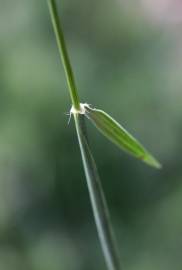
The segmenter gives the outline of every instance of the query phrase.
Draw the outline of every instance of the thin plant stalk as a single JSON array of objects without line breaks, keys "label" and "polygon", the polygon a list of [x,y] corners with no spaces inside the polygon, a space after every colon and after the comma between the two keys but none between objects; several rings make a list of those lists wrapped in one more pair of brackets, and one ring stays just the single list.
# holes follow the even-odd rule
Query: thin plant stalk
[{"label": "thin plant stalk", "polygon": [[55,0],[48,0],[48,4],[52,21],[53,26],[57,42],[58,47],[62,62],[64,68],[68,86],[69,91],[72,103],[75,108],[75,109],[79,110],[80,108],[80,103],[78,93],[77,91],[73,73],[69,58],[67,51],[63,33],[61,25],[59,18],[56,2]]},{"label": "thin plant stalk", "polygon": [[[119,257],[114,243],[112,230],[107,206],[100,179],[97,170],[96,165],[89,146],[88,139],[86,131],[84,116],[78,113],[74,113],[74,119],[78,138],[82,159],[88,188],[94,216],[99,238],[105,259],[108,269],[109,270],[119,270],[120,266]],[[71,66],[68,55],[65,43],[64,37],[59,18],[56,4],[55,0],[48,0],[48,3],[53,26],[56,37],[59,50],[63,64],[66,75],[69,90],[73,107],[79,112],[80,108],[80,103]]]},{"label": "thin plant stalk", "polygon": [[76,114],[74,116],[79,144],[85,173],[91,202],[94,216],[98,234],[101,245],[107,266],[109,270],[120,270],[120,265],[119,258],[114,241],[114,239],[110,220],[109,213],[100,179],[98,173],[95,161],[91,152],[88,141],[84,122],[85,120],[84,116]]}]

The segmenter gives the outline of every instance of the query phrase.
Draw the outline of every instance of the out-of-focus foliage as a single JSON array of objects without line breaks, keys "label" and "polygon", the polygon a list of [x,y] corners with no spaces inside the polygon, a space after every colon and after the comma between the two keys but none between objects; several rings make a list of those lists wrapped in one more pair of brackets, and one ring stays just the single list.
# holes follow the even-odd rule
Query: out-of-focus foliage
[{"label": "out-of-focus foliage", "polygon": [[[182,79],[181,72],[182,68],[181,29],[180,20],[166,20],[171,12],[163,13],[162,20],[155,20],[155,16],[148,16],[157,12],[160,1],[154,1],[151,14],[149,0],[137,1],[118,1],[58,0],[68,46],[71,57],[82,102],[90,103],[109,112],[145,145],[163,163],[163,170],[155,171],[121,152],[101,136],[88,124],[90,139],[110,208],[113,223],[117,237],[124,269],[131,270],[177,270],[182,268],[181,250],[182,240],[182,218],[181,209],[182,197],[181,146],[182,126],[181,122],[182,108]],[[70,110],[70,102],[64,75],[50,21],[46,1],[0,0],[0,168],[0,269],[7,270],[21,269],[40,270],[105,269],[104,263],[97,238],[73,123],[67,126],[68,118],[65,113]],[[181,13],[178,7],[178,18]]]}]

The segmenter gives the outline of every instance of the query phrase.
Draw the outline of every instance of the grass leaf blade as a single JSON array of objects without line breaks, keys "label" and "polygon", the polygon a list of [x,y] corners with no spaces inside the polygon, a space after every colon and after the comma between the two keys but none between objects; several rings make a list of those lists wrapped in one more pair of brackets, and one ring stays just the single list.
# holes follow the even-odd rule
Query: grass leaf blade
[{"label": "grass leaf blade", "polygon": [[85,105],[85,114],[92,122],[102,134],[115,144],[120,148],[129,153],[135,157],[156,168],[161,168],[161,164],[144,148],[140,142],[136,139],[117,122],[109,115],[103,111],[94,108],[93,110],[89,105]]}]

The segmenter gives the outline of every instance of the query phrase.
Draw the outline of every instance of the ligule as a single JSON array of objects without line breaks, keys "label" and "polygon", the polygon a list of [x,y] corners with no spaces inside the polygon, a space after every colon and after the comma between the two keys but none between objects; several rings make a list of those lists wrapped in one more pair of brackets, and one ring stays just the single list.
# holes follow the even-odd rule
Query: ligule
[{"label": "ligule", "polygon": [[120,148],[125,151],[129,153],[135,157],[141,160],[149,165],[159,169],[162,166],[136,139],[117,122],[109,115],[103,111],[98,109],[92,108],[87,104],[84,104],[85,111],[85,115],[96,127],[100,132],[112,142]]}]

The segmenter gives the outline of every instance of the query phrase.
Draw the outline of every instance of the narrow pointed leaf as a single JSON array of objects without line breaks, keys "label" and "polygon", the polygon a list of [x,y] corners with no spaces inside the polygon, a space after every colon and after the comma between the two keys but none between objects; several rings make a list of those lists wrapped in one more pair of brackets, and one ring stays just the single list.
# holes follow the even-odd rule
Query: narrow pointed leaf
[{"label": "narrow pointed leaf", "polygon": [[139,143],[136,139],[117,122],[110,116],[108,114],[101,110],[91,108],[89,105],[85,104],[84,109],[85,107],[85,114],[88,119],[90,119],[100,132],[120,148],[148,164],[156,168],[161,168],[161,164]]}]

